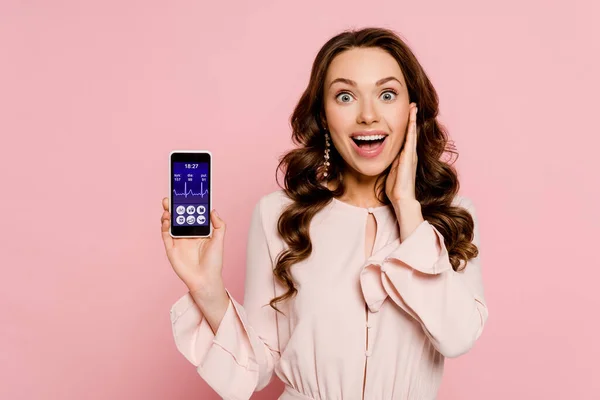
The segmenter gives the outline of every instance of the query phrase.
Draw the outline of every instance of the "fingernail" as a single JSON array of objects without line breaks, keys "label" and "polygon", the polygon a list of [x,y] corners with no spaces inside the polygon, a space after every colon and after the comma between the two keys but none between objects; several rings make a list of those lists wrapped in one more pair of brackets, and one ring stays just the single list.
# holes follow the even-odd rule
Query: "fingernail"
[{"label": "fingernail", "polygon": [[217,209],[213,209],[213,213],[218,217],[219,217],[219,215],[216,210]]}]

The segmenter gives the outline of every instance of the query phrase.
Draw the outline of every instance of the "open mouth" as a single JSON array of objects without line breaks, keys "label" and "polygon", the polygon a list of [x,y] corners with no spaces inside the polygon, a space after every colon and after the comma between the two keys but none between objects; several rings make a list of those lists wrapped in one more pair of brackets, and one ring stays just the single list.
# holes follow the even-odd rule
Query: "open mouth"
[{"label": "open mouth", "polygon": [[379,135],[373,138],[365,139],[354,137],[352,139],[359,148],[369,151],[369,150],[373,150],[379,147],[384,142],[388,135]]}]

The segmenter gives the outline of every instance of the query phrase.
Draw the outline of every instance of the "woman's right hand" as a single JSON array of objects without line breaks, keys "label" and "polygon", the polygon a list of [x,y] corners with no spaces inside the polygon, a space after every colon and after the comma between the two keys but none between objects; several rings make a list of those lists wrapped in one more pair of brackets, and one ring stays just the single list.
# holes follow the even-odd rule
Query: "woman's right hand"
[{"label": "woman's right hand", "polygon": [[205,292],[215,288],[215,283],[222,283],[222,272],[224,245],[225,224],[213,209],[210,213],[210,220],[213,226],[212,237],[208,238],[174,238],[169,234],[171,217],[168,198],[163,198],[162,203],[164,211],[161,218],[161,232],[168,259],[176,273],[192,293]]}]

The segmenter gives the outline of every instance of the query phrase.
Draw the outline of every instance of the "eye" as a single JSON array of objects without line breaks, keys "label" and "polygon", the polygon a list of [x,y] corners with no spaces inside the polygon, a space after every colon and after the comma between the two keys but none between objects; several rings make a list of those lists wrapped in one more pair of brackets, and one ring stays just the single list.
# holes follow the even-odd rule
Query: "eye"
[{"label": "eye", "polygon": [[[337,100],[343,102],[341,103],[345,103],[349,102],[350,99],[351,101],[351,95],[347,92],[340,92],[336,97]],[[348,101],[344,100],[347,99]]]},{"label": "eye", "polygon": [[387,90],[383,92],[382,95],[389,94],[393,95],[392,96],[390,99],[390,96],[386,96],[388,97],[383,99],[386,101],[390,101],[394,100],[397,95],[397,92],[393,90]]}]

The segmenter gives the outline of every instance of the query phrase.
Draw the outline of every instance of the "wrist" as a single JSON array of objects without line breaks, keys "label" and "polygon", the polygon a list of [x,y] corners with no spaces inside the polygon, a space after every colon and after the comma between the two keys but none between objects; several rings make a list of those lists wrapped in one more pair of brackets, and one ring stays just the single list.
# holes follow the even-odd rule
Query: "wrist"
[{"label": "wrist", "polygon": [[230,304],[230,299],[225,287],[222,279],[216,279],[215,281],[205,282],[200,286],[193,287],[190,291],[191,295],[199,310],[202,316],[208,323],[214,335],[216,335],[222,320]]},{"label": "wrist", "polygon": [[413,212],[416,210],[420,210],[421,206],[420,202],[418,200],[414,199],[407,199],[403,200],[398,200],[393,203],[393,206],[397,213],[401,212],[408,213]]},{"label": "wrist", "polygon": [[216,311],[217,310],[221,310],[224,312],[227,308],[230,300],[228,295],[224,288],[222,289],[224,290],[216,292],[212,295],[208,296],[204,294],[192,294],[192,298],[200,310],[203,315],[207,315]]},{"label": "wrist", "polygon": [[188,285],[188,289],[194,300],[198,300],[204,302],[209,302],[213,300],[223,296],[223,292],[226,295],[224,282],[221,276],[216,277],[204,279],[199,280],[193,284]]}]

